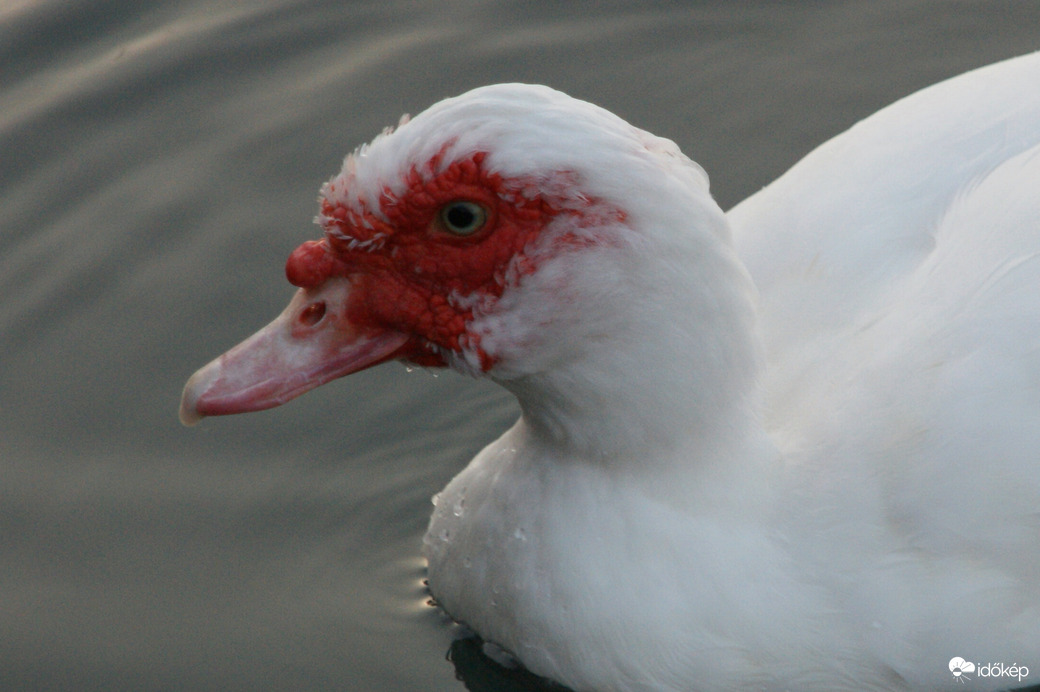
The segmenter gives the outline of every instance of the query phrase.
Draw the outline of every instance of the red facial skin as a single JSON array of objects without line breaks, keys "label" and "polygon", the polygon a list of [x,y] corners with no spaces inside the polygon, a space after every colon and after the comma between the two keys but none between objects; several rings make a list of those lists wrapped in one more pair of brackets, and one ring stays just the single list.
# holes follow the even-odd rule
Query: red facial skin
[{"label": "red facial skin", "polygon": [[[476,351],[485,372],[495,360],[480,348],[478,335],[466,333],[473,311],[455,306],[448,296],[478,296],[493,300],[500,297],[506,283],[506,269],[512,260],[521,275],[533,269],[524,265],[524,251],[555,215],[568,212],[530,189],[534,183],[503,179],[500,175],[487,173],[482,166],[486,155],[479,152],[433,173],[440,161],[430,161],[426,175],[414,168],[404,177],[410,188],[399,198],[385,188],[380,198],[379,216],[359,204],[346,208],[323,199],[320,217],[327,238],[302,244],[289,258],[285,271],[290,282],[302,288],[316,287],[332,276],[351,276],[353,286],[345,313],[352,324],[397,331],[411,336],[409,343],[398,356],[422,365],[442,366],[446,363],[434,347],[455,352],[461,349],[460,338],[466,334],[468,346]],[[483,208],[487,217],[482,227],[470,236],[454,235],[440,219],[440,211],[448,204],[459,201],[474,202]]]}]

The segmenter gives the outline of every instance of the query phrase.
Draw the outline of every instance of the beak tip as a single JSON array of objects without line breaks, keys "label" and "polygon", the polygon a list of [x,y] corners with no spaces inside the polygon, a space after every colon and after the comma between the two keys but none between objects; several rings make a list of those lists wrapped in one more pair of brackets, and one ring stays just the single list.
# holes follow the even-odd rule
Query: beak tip
[{"label": "beak tip", "polygon": [[205,417],[199,413],[191,406],[187,404],[187,402],[182,400],[182,403],[179,412],[179,419],[182,425],[186,427],[193,427],[201,421]]},{"label": "beak tip", "polygon": [[199,400],[208,388],[213,379],[216,361],[194,373],[185,385],[182,394],[179,411],[179,420],[185,427],[193,427],[206,416],[198,410]]}]

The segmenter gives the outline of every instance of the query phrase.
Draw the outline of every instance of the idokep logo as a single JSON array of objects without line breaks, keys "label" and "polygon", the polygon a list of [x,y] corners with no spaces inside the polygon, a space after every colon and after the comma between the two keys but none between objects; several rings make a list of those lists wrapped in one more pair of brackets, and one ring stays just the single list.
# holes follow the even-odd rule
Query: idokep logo
[{"label": "idokep logo", "polygon": [[973,678],[969,675],[974,673],[976,677],[985,678],[995,678],[1002,677],[1015,678],[1020,682],[1030,673],[1027,666],[1019,666],[1016,662],[1009,665],[1002,662],[998,663],[975,664],[960,657],[955,657],[949,660],[949,669],[955,679],[962,683]]}]

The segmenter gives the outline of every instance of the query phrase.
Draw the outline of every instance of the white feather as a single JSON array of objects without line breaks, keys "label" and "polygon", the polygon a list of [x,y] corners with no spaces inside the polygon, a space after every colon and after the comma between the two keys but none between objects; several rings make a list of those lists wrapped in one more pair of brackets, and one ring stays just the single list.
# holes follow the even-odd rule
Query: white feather
[{"label": "white feather", "polygon": [[[612,242],[556,255],[545,242],[537,273],[514,279],[499,301],[451,297],[475,311],[471,329],[498,361],[488,374],[517,395],[524,415],[510,431],[489,446],[439,494],[425,543],[431,591],[446,610],[538,672],[579,690],[956,689],[950,658],[1032,665],[1040,676],[1040,90],[1040,53],[979,70],[910,96],[822,146],[775,183],[724,216],[709,195],[706,174],[675,147],[596,107],[543,87],[499,84],[442,102],[359,150],[325,194],[360,194],[372,210],[384,185],[403,193],[402,173],[441,153],[445,164],[478,150],[489,152],[485,165],[506,177],[558,181],[554,171],[575,174],[576,194],[618,205],[626,216],[595,231]],[[1007,688],[1018,681],[978,677],[971,689]],[[545,237],[575,230],[564,217]],[[455,366],[476,373],[479,364],[461,356]]]}]

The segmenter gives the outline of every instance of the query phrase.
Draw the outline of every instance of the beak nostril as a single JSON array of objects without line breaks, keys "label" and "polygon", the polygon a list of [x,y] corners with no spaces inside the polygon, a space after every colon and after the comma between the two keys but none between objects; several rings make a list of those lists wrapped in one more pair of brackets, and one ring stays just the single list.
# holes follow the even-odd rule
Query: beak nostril
[{"label": "beak nostril", "polygon": [[317,301],[308,305],[299,313],[298,322],[306,327],[314,326],[322,320],[326,311],[326,306],[325,301]]}]

